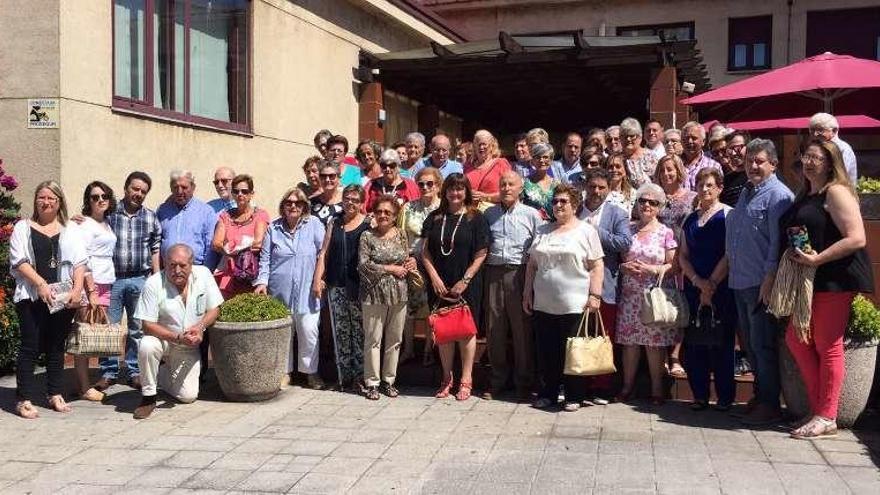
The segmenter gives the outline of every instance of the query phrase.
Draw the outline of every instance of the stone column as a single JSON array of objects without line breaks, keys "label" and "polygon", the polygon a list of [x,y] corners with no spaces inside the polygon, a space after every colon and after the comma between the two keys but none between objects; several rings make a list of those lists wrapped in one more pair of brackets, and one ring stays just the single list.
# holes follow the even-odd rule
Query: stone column
[{"label": "stone column", "polygon": [[649,110],[650,118],[656,119],[666,128],[681,128],[689,119],[689,107],[678,102],[686,96],[679,93],[677,75],[675,66],[668,66],[652,70],[652,75],[649,99]]}]

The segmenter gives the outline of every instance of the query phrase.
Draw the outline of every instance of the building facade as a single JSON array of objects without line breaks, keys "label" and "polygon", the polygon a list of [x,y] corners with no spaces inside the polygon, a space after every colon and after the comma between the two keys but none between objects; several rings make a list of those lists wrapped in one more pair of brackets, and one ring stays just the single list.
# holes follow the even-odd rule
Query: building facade
[{"label": "building facade", "polygon": [[[32,188],[43,179],[60,180],[72,209],[78,211],[82,188],[91,180],[104,180],[120,194],[125,176],[134,169],[148,172],[155,180],[148,204],[155,205],[167,196],[167,173],[174,168],[192,169],[197,178],[196,196],[213,198],[212,170],[222,164],[255,177],[256,200],[273,211],[282,192],[302,179],[301,164],[315,152],[311,138],[323,127],[348,137],[353,149],[366,121],[385,128],[384,139],[390,142],[416,127],[418,102],[392,94],[385,117],[364,114],[364,86],[356,79],[361,53],[380,53],[462,41],[457,34],[421,8],[400,0],[3,0],[0,6],[0,158],[23,183],[17,194],[29,213]],[[444,115],[443,128],[454,133],[461,126],[453,116]]]},{"label": "building facade", "polygon": [[660,34],[669,39],[695,39],[705,61],[712,86],[717,87],[759,71],[782,66],[827,51],[848,54],[863,58],[880,59],[880,4],[875,0],[836,0],[832,2],[820,0],[579,0],[418,0],[425,6],[447,19],[449,23],[469,39],[480,39],[494,36],[500,29],[515,34],[583,29],[586,36],[631,36]]}]

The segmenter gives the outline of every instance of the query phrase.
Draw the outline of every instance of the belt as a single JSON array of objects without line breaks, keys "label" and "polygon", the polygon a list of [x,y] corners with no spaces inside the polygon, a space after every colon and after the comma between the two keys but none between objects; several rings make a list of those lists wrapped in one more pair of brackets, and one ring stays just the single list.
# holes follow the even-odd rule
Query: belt
[{"label": "belt", "polygon": [[117,279],[126,278],[148,277],[152,273],[149,269],[144,271],[124,272],[115,274]]}]

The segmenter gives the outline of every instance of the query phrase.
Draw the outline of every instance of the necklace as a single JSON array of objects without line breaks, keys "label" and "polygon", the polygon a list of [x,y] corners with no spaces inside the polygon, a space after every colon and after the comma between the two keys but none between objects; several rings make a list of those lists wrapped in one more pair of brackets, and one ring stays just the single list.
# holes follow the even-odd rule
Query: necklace
[{"label": "necklace", "polygon": [[396,188],[392,182],[391,188],[390,190],[386,189],[386,185],[384,180],[382,186],[382,191],[383,195],[394,194],[396,189]]},{"label": "necklace", "polygon": [[51,237],[49,238],[50,242],[51,256],[49,262],[49,267],[53,269],[57,268],[57,262],[55,250],[55,245],[54,241]]},{"label": "necklace", "polygon": [[465,212],[461,212],[459,216],[450,238],[448,252],[443,246],[443,240],[445,236],[445,228],[447,220],[447,215],[444,213],[441,227],[440,250],[443,256],[450,256],[454,249],[454,239],[461,222]]},{"label": "necklace", "polygon": [[701,226],[705,225],[708,220],[720,209],[720,203],[716,203],[712,205],[709,209],[701,213],[698,219],[698,224]]}]

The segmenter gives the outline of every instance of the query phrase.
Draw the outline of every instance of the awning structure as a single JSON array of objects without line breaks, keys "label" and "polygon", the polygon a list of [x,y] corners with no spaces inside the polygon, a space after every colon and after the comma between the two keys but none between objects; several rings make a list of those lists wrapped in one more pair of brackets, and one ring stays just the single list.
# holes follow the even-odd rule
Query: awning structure
[{"label": "awning structure", "polygon": [[[759,121],[746,121],[725,123],[726,127],[732,128],[738,130],[746,130],[751,131],[760,130],[764,131],[775,130],[799,130],[806,131],[809,127],[809,117],[797,117],[795,118],[778,119]],[[841,116],[836,116],[841,129],[880,129],[880,121],[871,117],[863,115],[843,115]]]},{"label": "awning structure", "polygon": [[646,118],[653,73],[659,68],[671,66],[677,67],[679,80],[694,83],[699,92],[709,88],[708,77],[695,41],[665,41],[656,36],[640,37],[585,37],[581,31],[517,35],[500,32],[498,39],[445,45],[433,44],[430,48],[380,54],[363,54],[361,75],[382,83],[384,88],[407,96],[425,104],[433,104],[468,121],[487,126],[497,132],[517,132],[538,126],[557,132],[619,122],[626,116]]}]

